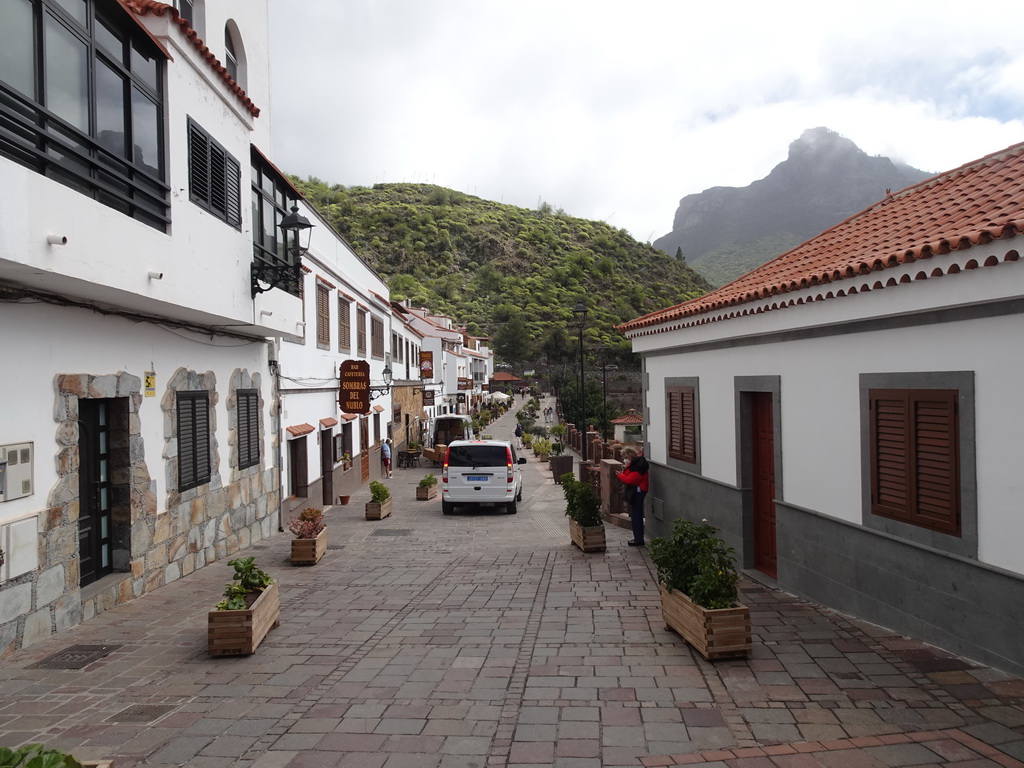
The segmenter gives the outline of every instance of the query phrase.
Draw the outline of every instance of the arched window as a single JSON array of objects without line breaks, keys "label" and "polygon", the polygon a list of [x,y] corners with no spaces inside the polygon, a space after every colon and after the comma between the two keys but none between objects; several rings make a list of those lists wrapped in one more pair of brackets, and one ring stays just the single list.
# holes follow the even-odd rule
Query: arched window
[{"label": "arched window", "polygon": [[225,41],[225,68],[232,79],[242,88],[246,89],[246,73],[244,49],[237,26],[233,21],[228,21],[225,27],[224,35]]}]

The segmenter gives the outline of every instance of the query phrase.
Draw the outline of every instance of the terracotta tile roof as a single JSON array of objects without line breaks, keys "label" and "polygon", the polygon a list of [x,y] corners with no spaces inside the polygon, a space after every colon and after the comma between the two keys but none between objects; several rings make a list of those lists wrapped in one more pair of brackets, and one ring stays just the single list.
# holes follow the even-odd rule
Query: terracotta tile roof
[{"label": "terracotta tile roof", "polygon": [[504,372],[496,372],[491,378],[492,381],[524,381],[518,377],[517,377],[512,374]]},{"label": "terracotta tile roof", "polygon": [[[873,206],[730,283],[696,299],[631,320],[617,327],[633,337],[801,304],[898,284],[893,278],[864,280],[868,275],[1005,238],[1011,238],[1024,232],[1024,142],[891,194]],[[947,271],[923,265],[915,280],[960,272],[962,268],[954,263]],[[797,300],[784,294],[822,285],[821,293]],[[1000,260],[990,256],[983,265],[967,260],[964,269],[996,265]],[[1002,261],[1017,261],[1019,254],[1010,249]],[[778,296],[783,298],[769,305],[765,300]],[[910,282],[906,273],[899,282]]]},{"label": "terracotta tile roof", "polygon": [[311,433],[315,428],[311,425],[307,423],[303,423],[298,425],[287,426],[286,429],[292,436],[296,437]]},{"label": "terracotta tile roof", "polygon": [[320,419],[320,423],[322,427],[327,428],[335,426],[339,423],[337,419],[332,418],[328,417],[329,418]]},{"label": "terracotta tile roof", "polygon": [[340,417],[346,421],[350,421],[355,420],[359,417],[355,414],[346,413],[342,413]]},{"label": "terracotta tile roof", "polygon": [[645,423],[643,417],[636,413],[635,409],[630,409],[627,414],[621,417],[611,420],[611,424],[624,424],[626,425],[641,424]]},{"label": "terracotta tile roof", "polygon": [[374,404],[373,409],[376,413],[380,413],[384,411],[385,409],[383,406],[379,405],[375,405]]},{"label": "terracotta tile roof", "polygon": [[188,40],[196,48],[207,63],[227,85],[229,89],[255,118],[259,116],[260,110],[228,73],[226,69],[198,35],[180,15],[172,5],[154,0],[117,0],[120,4],[131,12],[140,17],[151,13],[157,16],[162,16],[169,13],[174,22],[178,24]]}]

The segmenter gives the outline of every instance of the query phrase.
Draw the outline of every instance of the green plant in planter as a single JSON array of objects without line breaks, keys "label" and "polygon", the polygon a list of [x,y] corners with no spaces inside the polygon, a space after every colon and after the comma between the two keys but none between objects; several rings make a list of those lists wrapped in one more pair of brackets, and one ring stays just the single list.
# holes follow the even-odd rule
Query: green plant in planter
[{"label": "green plant in planter", "polygon": [[325,527],[322,510],[313,507],[304,509],[297,518],[289,523],[289,529],[297,538],[304,539],[311,539],[316,538]]},{"label": "green plant in planter", "polygon": [[419,481],[418,486],[424,488],[428,488],[437,485],[437,479],[435,475],[430,472]]},{"label": "green plant in planter", "polygon": [[34,743],[25,745],[13,750],[7,747],[0,747],[0,768],[82,768],[82,763],[72,755],[60,750],[46,747],[42,744]]},{"label": "green plant in planter", "polygon": [[582,527],[588,527],[599,526],[603,524],[600,511],[600,502],[592,486],[588,483],[577,480],[571,472],[562,475],[561,480],[563,494],[566,501],[566,508],[565,515]]},{"label": "green plant in planter", "polygon": [[228,565],[232,566],[235,571],[234,579],[226,585],[224,593],[225,599],[219,602],[215,606],[217,610],[243,610],[248,607],[246,597],[261,592],[273,582],[273,578],[267,573],[255,565],[255,557],[246,557],[228,561]]},{"label": "green plant in planter", "polygon": [[533,446],[539,456],[546,456],[550,454],[552,449],[552,444],[547,438],[536,438],[533,443]]},{"label": "green plant in planter", "polygon": [[737,605],[739,577],[735,567],[735,552],[717,536],[718,530],[703,520],[699,525],[680,518],[675,522],[670,536],[649,541],[648,552],[657,570],[659,581],[671,589],[677,590],[688,596],[694,603],[708,609],[730,608]]},{"label": "green plant in planter", "polygon": [[371,503],[383,503],[388,500],[391,496],[389,489],[382,483],[378,481],[371,481],[369,487],[371,494]]}]

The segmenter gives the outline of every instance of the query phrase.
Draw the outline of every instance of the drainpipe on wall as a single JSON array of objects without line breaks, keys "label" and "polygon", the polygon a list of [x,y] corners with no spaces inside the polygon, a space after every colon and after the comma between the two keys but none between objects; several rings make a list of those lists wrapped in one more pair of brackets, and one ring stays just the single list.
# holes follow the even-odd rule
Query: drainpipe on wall
[{"label": "drainpipe on wall", "polygon": [[282,459],[282,429],[283,417],[281,405],[280,386],[280,375],[277,343],[277,339],[268,339],[267,343],[269,368],[273,376],[274,398],[275,409],[277,414],[276,425],[276,446],[274,458],[279,487],[277,512],[278,516],[278,532],[282,534],[285,530],[283,524],[283,482]]}]

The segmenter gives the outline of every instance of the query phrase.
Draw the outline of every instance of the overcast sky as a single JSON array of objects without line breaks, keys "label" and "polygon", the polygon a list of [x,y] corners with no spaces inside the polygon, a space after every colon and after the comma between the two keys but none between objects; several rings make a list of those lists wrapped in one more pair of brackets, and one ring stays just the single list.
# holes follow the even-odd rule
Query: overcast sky
[{"label": "overcast sky", "polygon": [[870,0],[858,3],[654,0],[269,0],[273,89],[274,161],[285,172],[350,186],[399,181],[430,183],[533,209],[541,199],[573,216],[606,221],[645,242],[669,232],[680,197],[714,186],[744,186],[768,174],[804,130],[823,125],[852,140],[868,154],[888,156],[929,172],[943,171],[1024,140],[1024,47],[1021,43],[1019,0]]}]

